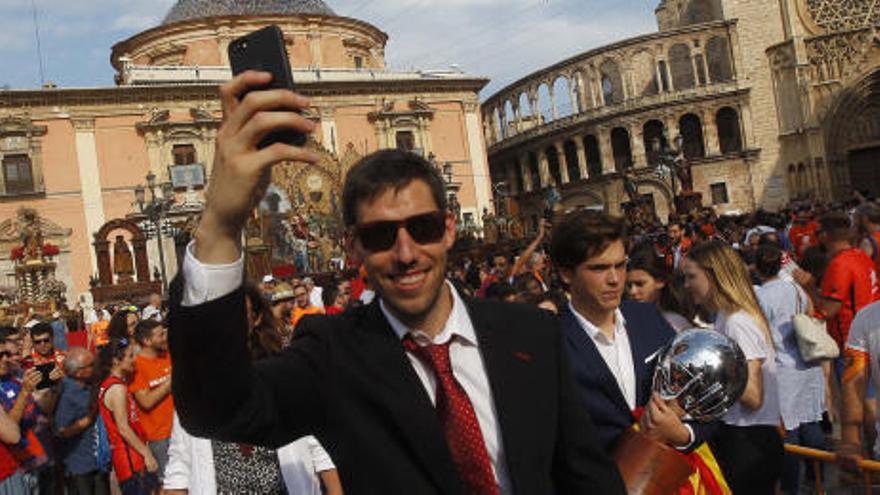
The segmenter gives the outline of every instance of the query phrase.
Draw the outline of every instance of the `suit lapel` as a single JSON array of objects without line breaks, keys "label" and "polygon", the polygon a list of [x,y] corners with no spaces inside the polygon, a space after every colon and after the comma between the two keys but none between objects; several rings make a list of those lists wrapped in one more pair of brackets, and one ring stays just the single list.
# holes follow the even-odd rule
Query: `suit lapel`
[{"label": "suit lapel", "polygon": [[529,452],[530,446],[524,444],[522,432],[527,432],[530,426],[529,408],[522,406],[528,403],[531,391],[529,367],[526,349],[517,347],[517,342],[512,337],[510,329],[499,329],[492,319],[472,301],[467,301],[466,306],[476,333],[491,391],[504,448],[504,455],[515,492],[518,484],[517,474],[530,467],[521,465],[520,453]]},{"label": "suit lapel", "polygon": [[626,329],[630,344],[636,383],[636,406],[642,405],[647,402],[647,397],[644,397],[644,381],[649,378],[645,376],[646,370],[646,365],[645,360],[649,355],[649,346],[640,329],[639,322],[635,320],[631,320],[625,316],[626,324]]},{"label": "suit lapel", "polygon": [[448,449],[436,411],[422,383],[415,372],[404,350],[403,346],[382,313],[376,301],[367,308],[367,320],[364,328],[371,334],[371,338],[367,339],[371,348],[362,350],[366,355],[370,355],[381,367],[379,374],[385,386],[388,397],[381,401],[382,405],[388,407],[395,422],[414,457],[418,459],[441,493],[460,494],[462,489],[456,469]]},{"label": "suit lapel", "polygon": [[599,352],[594,342],[582,327],[570,310],[565,310],[561,316],[565,336],[569,343],[575,348],[577,357],[572,357],[589,369],[593,375],[598,377],[598,381],[606,393],[621,410],[627,414],[631,414],[630,409],[614,375],[608,367],[604,359]]}]

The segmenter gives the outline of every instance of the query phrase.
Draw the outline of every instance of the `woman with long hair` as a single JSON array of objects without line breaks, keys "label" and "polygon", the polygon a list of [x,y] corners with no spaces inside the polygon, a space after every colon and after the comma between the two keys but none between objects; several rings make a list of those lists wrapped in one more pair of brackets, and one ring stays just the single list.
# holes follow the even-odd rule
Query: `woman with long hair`
[{"label": "woman with long hair", "polygon": [[656,305],[658,309],[673,329],[679,332],[696,326],[693,321],[696,311],[683,295],[682,290],[682,280],[678,277],[678,273],[671,270],[663,257],[658,256],[653,246],[649,244],[643,244],[638,246],[631,252],[627,272],[627,297],[632,300]]},{"label": "woman with long hair", "polygon": [[100,347],[111,339],[125,339],[129,342],[135,342],[134,337],[134,330],[139,320],[137,308],[133,306],[124,306],[116,311],[111,318],[107,330],[107,334],[103,336],[96,336],[96,346]]},{"label": "woman with long hair", "polygon": [[129,392],[127,384],[134,369],[134,351],[127,338],[114,338],[105,345],[99,348],[98,359],[99,393],[98,397],[100,414],[106,428],[110,445],[112,465],[120,485],[122,495],[150,495],[158,492],[159,484],[156,475],[158,464],[146,442],[146,437],[138,417],[133,395]]},{"label": "woman with long hair", "polygon": [[[168,495],[184,494],[193,495],[221,493],[299,494],[306,495],[341,495],[341,484],[332,461],[317,441],[310,435],[277,450],[254,446],[193,437],[186,432],[175,415],[169,451],[169,459],[164,478],[164,493]],[[250,358],[256,361],[279,354],[282,349],[283,336],[269,304],[255,285],[245,284],[245,301],[248,325],[247,341]],[[323,481],[325,491],[320,487]]]},{"label": "woman with long hair", "polygon": [[715,315],[715,330],[730,337],[740,345],[748,364],[748,380],[743,395],[722,419],[722,426],[712,443],[712,449],[733,492],[737,494],[773,494],[782,469],[783,445],[778,429],[780,422],[780,412],[776,373],[775,351],[770,327],[757,298],[744,262],[731,247],[720,241],[711,241],[694,247],[681,265],[685,276],[685,287],[696,303]]},{"label": "woman with long hair", "polygon": [[[781,414],[786,432],[785,442],[823,450],[827,448],[821,422],[826,405],[825,374],[821,363],[806,363],[801,356],[792,319],[795,314],[811,313],[811,301],[801,287],[780,277],[782,269],[783,251],[775,244],[760,244],[755,254],[755,265],[757,274],[763,284],[755,290],[768,321],[774,338]],[[786,454],[783,469],[781,482],[783,493],[798,494],[801,459]]]}]

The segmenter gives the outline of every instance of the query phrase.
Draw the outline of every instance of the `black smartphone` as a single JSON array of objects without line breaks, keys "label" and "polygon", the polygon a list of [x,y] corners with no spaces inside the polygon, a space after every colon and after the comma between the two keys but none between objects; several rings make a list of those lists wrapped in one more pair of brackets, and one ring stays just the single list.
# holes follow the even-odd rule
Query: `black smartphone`
[{"label": "black smartphone", "polygon": [[[271,25],[231,41],[228,50],[231,69],[234,76],[249,70],[268,72],[272,74],[272,79],[270,83],[262,87],[251,88],[248,92],[256,90],[283,89],[294,90],[294,82],[281,29],[276,25]],[[267,136],[259,143],[258,148],[264,148],[279,141],[294,146],[303,146],[306,142],[306,135],[292,130],[283,129],[272,133]],[[245,98],[246,92],[240,98]]]},{"label": "black smartphone", "polygon": [[49,363],[41,364],[34,367],[41,373],[42,379],[38,384],[36,388],[39,390],[52,387],[54,382],[50,378],[50,374],[56,365],[53,361]]}]

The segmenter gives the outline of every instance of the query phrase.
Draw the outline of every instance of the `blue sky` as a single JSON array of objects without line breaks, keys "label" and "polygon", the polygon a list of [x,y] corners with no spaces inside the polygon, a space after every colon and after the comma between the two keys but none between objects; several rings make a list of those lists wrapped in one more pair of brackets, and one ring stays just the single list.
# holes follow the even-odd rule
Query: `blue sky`
[{"label": "blue sky", "polygon": [[[387,65],[393,69],[440,69],[455,63],[471,74],[488,76],[493,80],[483,93],[483,97],[530,72],[585,50],[637,35],[657,30],[653,12],[659,0],[325,0],[337,14],[369,21],[390,35],[386,53]],[[36,6],[39,21],[45,79],[64,87],[87,87],[113,85],[113,71],[109,61],[111,45],[158,24],[176,0],[0,0],[0,87],[27,88],[39,87],[40,81],[32,5]]]}]

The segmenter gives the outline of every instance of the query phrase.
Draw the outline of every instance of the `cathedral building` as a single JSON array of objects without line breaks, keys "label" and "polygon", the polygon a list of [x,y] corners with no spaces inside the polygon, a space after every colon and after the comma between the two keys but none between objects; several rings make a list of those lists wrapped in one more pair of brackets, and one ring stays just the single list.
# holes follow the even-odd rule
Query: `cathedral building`
[{"label": "cathedral building", "polygon": [[[382,148],[407,148],[435,160],[455,187],[463,222],[479,225],[483,209],[492,207],[491,188],[478,95],[488,81],[456,70],[397,72],[385,68],[386,33],[364,21],[338,16],[322,0],[179,0],[159,25],[116,43],[109,58],[116,72],[116,86],[75,89],[48,87],[33,90],[0,90],[0,271],[11,272],[13,263],[8,254],[20,241],[16,211],[23,205],[38,212],[44,237],[60,248],[56,276],[68,287],[68,301],[88,289],[92,275],[111,276],[108,243],[119,235],[136,250],[143,239],[134,239],[125,222],[109,223],[137,213],[136,193],[148,174],[155,176],[157,195],[176,204],[171,209],[184,218],[188,208],[197,211],[206,182],[210,179],[215,139],[221,118],[217,87],[230,78],[227,50],[231,40],[270,24],[281,26],[298,90],[312,99],[307,116],[319,125],[309,145],[322,155],[319,165],[285,164],[274,167],[271,194],[263,206],[282,221],[272,241],[280,252],[294,253],[300,228],[312,228],[310,241],[316,248],[331,235],[330,219],[338,217],[340,190],[347,169],[361,157]],[[167,280],[176,273],[186,226],[163,224],[161,230]],[[148,261],[138,261],[138,271],[160,272],[156,231],[147,242]],[[129,258],[124,245],[113,248]],[[139,192],[148,202],[151,196],[141,188]]]},{"label": "cathedral building", "polygon": [[675,178],[660,168],[673,157],[690,165],[694,191],[701,192],[704,206],[713,206],[718,213],[748,212],[758,208],[777,209],[796,199],[847,200],[855,189],[880,197],[880,36],[880,2],[860,0],[663,0],[655,11],[659,31],[591,50],[527,75],[488,98],[481,106],[493,182],[511,195],[524,218],[535,219],[546,206],[549,191],[557,191],[562,207],[597,207],[617,212],[634,197],[649,201],[661,220],[673,209]]}]

